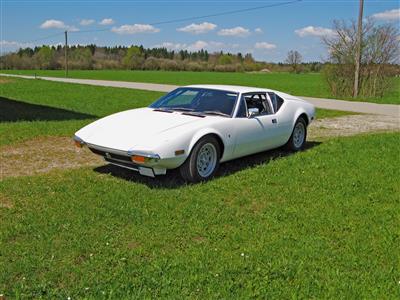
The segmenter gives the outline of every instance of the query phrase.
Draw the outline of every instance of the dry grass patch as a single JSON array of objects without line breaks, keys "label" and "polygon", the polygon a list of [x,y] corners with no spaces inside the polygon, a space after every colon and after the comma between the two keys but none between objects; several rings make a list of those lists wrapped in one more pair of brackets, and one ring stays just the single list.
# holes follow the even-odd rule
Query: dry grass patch
[{"label": "dry grass patch", "polygon": [[313,139],[335,137],[346,136],[350,136],[358,134],[375,132],[400,131],[400,122],[398,118],[390,116],[376,115],[350,115],[334,118],[318,119],[311,124],[309,130],[309,138]]},{"label": "dry grass patch", "polygon": [[0,84],[4,84],[13,82],[14,80],[9,79],[4,77],[0,77]]},{"label": "dry grass patch", "polygon": [[9,209],[14,207],[14,205],[8,197],[3,194],[0,193],[0,210],[1,208],[5,208]]},{"label": "dry grass patch", "polygon": [[12,177],[37,174],[46,173],[54,169],[67,169],[90,165],[99,165],[102,161],[98,156],[94,155],[87,149],[78,149],[74,146],[70,137],[42,137],[30,140],[17,144],[0,147],[1,163],[1,169],[0,180],[6,177]]}]

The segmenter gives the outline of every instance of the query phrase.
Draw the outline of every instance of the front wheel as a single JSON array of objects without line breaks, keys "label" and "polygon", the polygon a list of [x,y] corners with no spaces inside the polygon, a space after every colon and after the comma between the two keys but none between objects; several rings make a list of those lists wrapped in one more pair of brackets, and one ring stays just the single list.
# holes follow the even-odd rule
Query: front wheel
[{"label": "front wheel", "polygon": [[305,142],[306,144],[307,130],[307,126],[306,122],[303,117],[299,117],[296,122],[291,136],[289,140],[286,145],[286,149],[293,151],[298,151],[304,148]]},{"label": "front wheel", "polygon": [[193,183],[207,180],[213,177],[219,166],[220,151],[220,147],[218,142],[215,137],[211,136],[205,136],[196,143],[191,152],[190,155],[184,163],[180,168],[180,173],[184,180]]}]

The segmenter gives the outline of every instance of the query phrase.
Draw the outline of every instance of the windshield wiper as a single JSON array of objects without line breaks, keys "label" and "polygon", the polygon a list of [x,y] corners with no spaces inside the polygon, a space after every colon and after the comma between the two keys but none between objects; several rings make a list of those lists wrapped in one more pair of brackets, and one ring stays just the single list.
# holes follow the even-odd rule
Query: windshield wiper
[{"label": "windshield wiper", "polygon": [[192,112],[183,112],[182,115],[187,115],[199,117],[203,118],[205,117],[202,113]]},{"label": "windshield wiper", "polygon": [[173,111],[168,109],[162,108],[154,108],[153,111],[164,112],[169,113],[173,113]]},{"label": "windshield wiper", "polygon": [[187,111],[190,112],[195,110],[191,108],[187,108],[175,107],[177,108],[172,107],[169,109],[177,111],[185,111],[185,112]]},{"label": "windshield wiper", "polygon": [[204,111],[201,113],[213,115],[217,115],[226,117],[230,117],[230,115],[228,115],[228,114],[217,111]]}]

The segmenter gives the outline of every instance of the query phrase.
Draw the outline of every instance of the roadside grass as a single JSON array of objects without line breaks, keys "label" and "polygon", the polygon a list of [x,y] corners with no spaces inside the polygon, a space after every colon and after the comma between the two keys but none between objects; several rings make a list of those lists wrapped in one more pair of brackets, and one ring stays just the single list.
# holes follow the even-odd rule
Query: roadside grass
[{"label": "roadside grass", "polygon": [[358,115],[362,113],[335,110],[330,110],[326,109],[316,108],[316,117],[317,119],[332,118],[343,116],[352,115]]},{"label": "roadside grass", "polygon": [[176,175],[149,179],[115,168],[101,167],[95,170],[88,168],[65,171],[54,171],[46,175],[6,179],[0,182],[0,292],[7,298],[73,298],[104,299],[141,298],[217,298],[221,299],[244,298],[345,298],[372,299],[399,298],[399,209],[400,179],[398,147],[399,133],[388,133],[330,140],[320,144],[311,144],[308,150],[290,155],[283,152],[269,152],[223,164],[220,176],[210,182],[194,185],[183,185]]},{"label": "roadside grass", "polygon": [[[86,85],[52,82],[41,80],[29,80],[12,78],[0,83],[0,145],[10,144],[41,136],[71,136],[80,128],[96,119],[116,112],[148,105],[163,95],[163,93],[119,88],[100,87]],[[317,118],[333,117],[355,113],[318,109]]]},{"label": "roadside grass", "polygon": [[[72,78],[78,78],[142,82],[172,84],[178,85],[199,84],[228,84],[249,86],[266,87],[289,93],[293,95],[326,98],[336,98],[331,95],[328,86],[323,77],[320,73],[295,74],[289,73],[236,73],[214,72],[185,72],[163,71],[140,71],[118,70],[71,70],[68,75]],[[383,103],[400,104],[400,78],[393,78],[392,89],[382,98],[377,97],[367,98],[357,98],[356,101],[364,101],[378,103]],[[64,77],[64,70],[1,70],[2,73],[33,75],[43,76]],[[355,100],[350,97],[343,99],[351,100]]]}]

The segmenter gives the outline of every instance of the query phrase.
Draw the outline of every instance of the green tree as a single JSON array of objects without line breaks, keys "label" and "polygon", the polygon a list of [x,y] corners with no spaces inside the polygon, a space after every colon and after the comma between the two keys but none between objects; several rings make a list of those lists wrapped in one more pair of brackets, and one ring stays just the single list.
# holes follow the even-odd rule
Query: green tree
[{"label": "green tree", "polygon": [[227,54],[223,54],[219,57],[218,62],[221,65],[228,65],[233,63],[233,59],[232,59],[231,55]]},{"label": "green tree", "polygon": [[42,46],[35,55],[34,57],[36,64],[39,69],[49,69],[53,61],[54,56],[54,52],[53,49],[48,46]]},{"label": "green tree", "polygon": [[145,60],[144,54],[140,47],[136,46],[131,46],[127,51],[125,56],[123,60],[123,63],[126,68],[133,69],[140,69],[142,66]]}]

